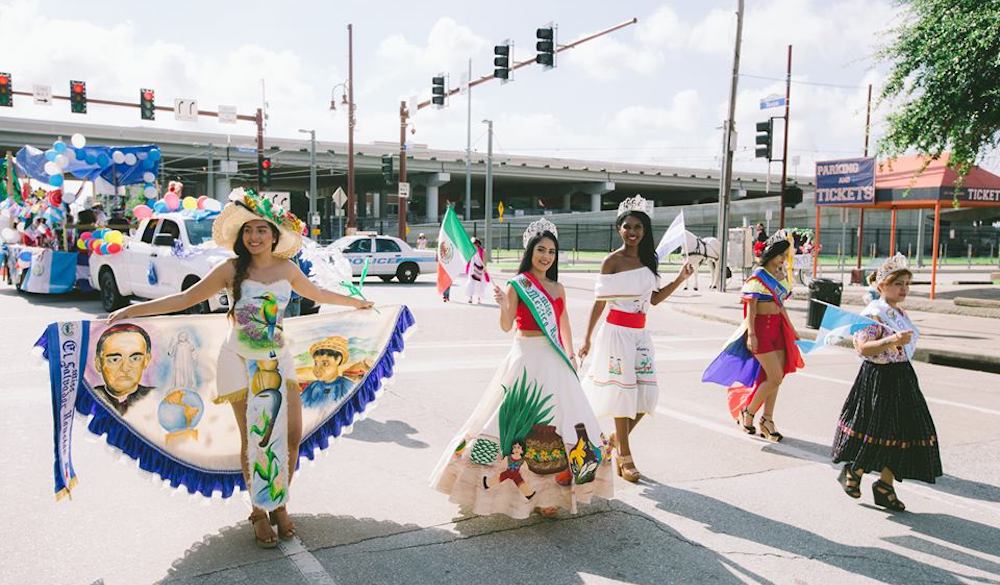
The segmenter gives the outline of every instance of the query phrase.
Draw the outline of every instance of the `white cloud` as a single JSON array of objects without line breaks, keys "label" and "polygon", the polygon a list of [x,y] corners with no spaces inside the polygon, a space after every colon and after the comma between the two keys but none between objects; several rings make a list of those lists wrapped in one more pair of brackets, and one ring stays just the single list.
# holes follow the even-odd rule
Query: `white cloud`
[{"label": "white cloud", "polygon": [[436,67],[446,71],[452,69],[462,69],[468,58],[484,51],[489,44],[486,39],[474,33],[471,29],[458,23],[450,17],[443,17],[432,26],[424,45],[413,44],[402,34],[393,35],[383,40],[377,51],[377,56],[393,62],[411,65],[416,64],[422,67]]},{"label": "white cloud", "polygon": [[636,73],[645,76],[656,72],[663,59],[659,52],[646,49],[645,47],[625,44],[613,38],[605,37],[586,44],[582,44],[558,56],[563,62],[578,69],[591,78],[601,81],[608,81],[627,75]]},{"label": "white cloud", "polygon": [[691,133],[697,130],[699,126],[702,106],[698,92],[692,88],[677,93],[673,98],[669,109],[640,105],[631,105],[620,110],[612,117],[607,129],[611,132],[627,137],[643,136],[650,133],[673,132]]}]

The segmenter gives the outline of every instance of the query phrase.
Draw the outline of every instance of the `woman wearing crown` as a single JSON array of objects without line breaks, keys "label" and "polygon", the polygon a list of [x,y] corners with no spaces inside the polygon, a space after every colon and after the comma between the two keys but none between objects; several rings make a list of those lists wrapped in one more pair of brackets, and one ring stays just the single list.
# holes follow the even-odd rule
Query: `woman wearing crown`
[{"label": "woman wearing crown", "polygon": [[[654,204],[638,195],[624,200],[619,206],[616,223],[623,245],[604,259],[595,289],[596,299],[592,308],[584,342],[580,350],[581,359],[592,356],[582,385],[597,417],[614,417],[615,431],[611,441],[618,454],[615,471],[625,480],[636,483],[641,477],[632,458],[629,439],[631,432],[645,415],[654,412],[658,398],[654,346],[645,325],[646,315],[650,306],[659,304],[672,294],[693,272],[691,265],[685,264],[675,278],[667,286],[659,287],[658,260],[653,239],[651,221]],[[608,303],[612,306],[601,324],[592,348],[590,341]]]},{"label": "woman wearing crown", "polygon": [[518,272],[504,292],[494,284],[494,295],[500,307],[500,326],[503,331],[517,330],[512,347],[474,412],[447,449],[432,477],[432,484],[468,512],[484,515],[498,513],[515,518],[527,518],[535,509],[547,516],[554,516],[560,508],[575,514],[578,503],[588,503],[593,496],[610,498],[613,493],[609,459],[610,448],[583,393],[577,375],[564,287],[558,283],[558,244],[556,227],[545,218],[531,224],[523,235],[524,252]]},{"label": "woman wearing crown", "polygon": [[838,479],[845,493],[853,498],[861,498],[861,479],[866,471],[880,472],[880,478],[872,486],[875,505],[900,512],[906,507],[896,496],[893,480],[914,479],[932,483],[943,473],[935,427],[911,362],[919,332],[900,305],[907,296],[912,276],[905,257],[899,254],[885,262],[876,273],[875,281],[880,297],[867,305],[861,314],[873,322],[854,334],[854,347],[864,360],[842,409],[832,448],[833,462],[844,464]]},{"label": "woman wearing crown", "polygon": [[759,431],[761,437],[774,442],[782,441],[783,435],[777,430],[773,417],[780,386],[785,376],[805,366],[796,343],[798,336],[783,304],[792,294],[790,277],[792,249],[790,238],[785,230],[779,230],[769,241],[751,275],[743,285],[742,296],[744,319],[719,354],[705,370],[701,381],[716,383],[728,387],[730,412],[744,433],[757,435],[758,431],[754,424],[756,412],[762,408]]}]

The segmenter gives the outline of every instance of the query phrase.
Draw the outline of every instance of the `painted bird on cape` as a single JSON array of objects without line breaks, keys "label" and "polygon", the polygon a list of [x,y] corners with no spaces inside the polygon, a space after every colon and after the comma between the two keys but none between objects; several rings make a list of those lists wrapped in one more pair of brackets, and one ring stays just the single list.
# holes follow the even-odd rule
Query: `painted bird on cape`
[{"label": "painted bird on cape", "polygon": [[277,326],[278,314],[278,303],[274,293],[268,291],[261,295],[254,298],[261,300],[260,311],[260,321],[266,325],[268,332],[268,337],[273,343],[275,330]]}]

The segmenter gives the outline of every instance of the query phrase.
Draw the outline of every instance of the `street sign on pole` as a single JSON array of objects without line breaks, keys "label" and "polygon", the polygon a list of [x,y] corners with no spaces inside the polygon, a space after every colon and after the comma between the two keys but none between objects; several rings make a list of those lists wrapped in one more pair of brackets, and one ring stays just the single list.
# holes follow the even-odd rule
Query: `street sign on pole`
[{"label": "street sign on pole", "polygon": [[347,200],[347,197],[345,193],[342,188],[338,187],[334,193],[332,199],[335,204],[336,209],[340,212]]},{"label": "street sign on pole", "polygon": [[780,107],[784,107],[786,102],[785,97],[777,94],[772,94],[760,100],[760,110]]},{"label": "street sign on pole", "polygon": [[314,227],[318,227],[320,224],[321,219],[319,214],[320,213],[316,212],[310,215],[310,225]]},{"label": "street sign on pole", "polygon": [[52,88],[48,85],[39,85],[37,84],[33,86],[33,99],[35,105],[52,105]]},{"label": "street sign on pole", "polygon": [[196,99],[175,98],[174,103],[174,107],[175,119],[179,121],[188,121],[193,122],[197,121],[199,108]]},{"label": "street sign on pole", "polygon": [[219,160],[219,172],[225,174],[234,174],[238,172],[238,161],[229,159]]},{"label": "street sign on pole", "polygon": [[219,123],[228,124],[237,124],[237,110],[236,106],[218,105],[218,117]]},{"label": "street sign on pole", "polygon": [[410,194],[410,183],[406,182],[400,182],[399,185],[398,196],[401,198],[409,198]]}]

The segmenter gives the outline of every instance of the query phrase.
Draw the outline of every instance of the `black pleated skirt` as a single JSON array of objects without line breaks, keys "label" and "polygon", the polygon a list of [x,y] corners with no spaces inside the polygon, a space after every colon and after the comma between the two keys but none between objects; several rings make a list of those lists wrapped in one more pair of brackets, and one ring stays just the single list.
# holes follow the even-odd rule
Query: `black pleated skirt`
[{"label": "black pleated skirt", "polygon": [[843,406],[832,448],[833,463],[851,463],[853,469],[877,472],[888,467],[897,479],[914,479],[930,483],[943,474],[935,426],[911,364],[907,362],[880,364],[865,361],[861,367],[851,390]]}]

